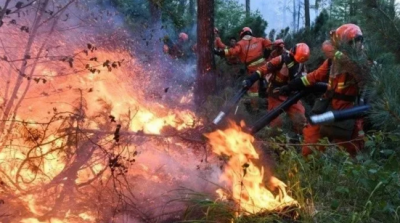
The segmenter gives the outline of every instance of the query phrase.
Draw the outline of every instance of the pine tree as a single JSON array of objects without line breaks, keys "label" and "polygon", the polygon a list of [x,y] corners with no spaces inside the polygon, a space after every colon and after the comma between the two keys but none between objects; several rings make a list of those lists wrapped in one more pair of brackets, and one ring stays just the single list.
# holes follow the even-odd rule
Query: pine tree
[{"label": "pine tree", "polygon": [[363,0],[354,0],[350,1],[336,0],[333,5],[333,12],[331,15],[331,23],[335,24],[355,22],[360,26],[363,32],[364,42],[370,65],[372,65],[370,70],[371,78],[368,82],[368,88],[369,102],[373,108],[370,112],[368,119],[372,124],[372,128],[386,132],[390,132],[394,134],[400,134],[400,92],[398,89],[398,83],[400,83],[400,77],[398,73],[400,69],[400,20],[399,16],[393,14],[393,2],[389,1]]}]

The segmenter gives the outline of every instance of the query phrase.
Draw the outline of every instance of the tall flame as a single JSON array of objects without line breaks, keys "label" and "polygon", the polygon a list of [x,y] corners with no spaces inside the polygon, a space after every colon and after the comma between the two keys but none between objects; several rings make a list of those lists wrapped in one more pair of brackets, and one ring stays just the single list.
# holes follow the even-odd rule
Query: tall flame
[{"label": "tall flame", "polygon": [[[273,176],[267,180],[269,185],[279,188],[281,194],[275,195],[265,187],[264,183],[266,180],[264,174],[264,168],[256,166],[253,162],[260,158],[253,145],[254,140],[253,136],[242,131],[242,127],[244,127],[244,122],[239,126],[232,122],[227,130],[217,130],[211,133],[204,135],[209,139],[212,149],[215,154],[228,156],[229,160],[224,168],[224,171],[219,180],[225,182],[229,185],[232,191],[232,198],[238,203],[240,212],[255,214],[264,211],[274,211],[279,210],[285,207],[298,204],[295,200],[286,193],[285,184],[277,178]],[[217,192],[222,199],[228,196],[225,192],[220,189]]]}]

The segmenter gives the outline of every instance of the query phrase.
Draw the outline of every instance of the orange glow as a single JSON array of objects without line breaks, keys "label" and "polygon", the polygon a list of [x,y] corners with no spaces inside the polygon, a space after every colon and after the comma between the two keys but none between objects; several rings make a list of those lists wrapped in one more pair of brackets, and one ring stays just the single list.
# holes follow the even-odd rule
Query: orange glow
[{"label": "orange glow", "polygon": [[23,219],[19,222],[22,223],[69,223],[67,222],[66,221],[54,218],[49,219],[51,220],[43,221],[39,221],[38,219],[34,218],[25,218],[27,219]]},{"label": "orange glow", "polygon": [[255,214],[264,211],[280,210],[284,207],[297,204],[297,202],[286,193],[284,183],[273,176],[268,183],[278,187],[281,193],[280,195],[275,195],[264,186],[264,168],[257,167],[253,161],[260,158],[252,144],[254,140],[253,136],[242,131],[242,127],[244,127],[244,122],[239,126],[232,122],[227,130],[220,130],[204,135],[209,139],[213,152],[218,155],[228,156],[229,160],[224,167],[224,173],[220,176],[220,181],[226,182],[232,193],[230,196],[227,192],[220,189],[217,192],[221,199],[227,199],[224,197],[232,197],[238,203],[240,212]]},{"label": "orange glow", "polygon": [[[116,68],[109,72],[106,67],[100,66],[96,67],[102,72],[93,73],[85,69],[85,63],[76,63],[73,69],[85,71],[75,73],[71,75],[64,75],[44,64],[37,64],[37,72],[44,76],[46,83],[34,84],[30,87],[28,96],[21,104],[16,120],[22,122],[28,122],[31,124],[17,124],[11,131],[12,138],[11,142],[0,149],[0,170],[2,175],[1,179],[18,198],[18,202],[31,212],[27,216],[41,216],[52,210],[57,194],[64,186],[69,177],[76,177],[73,182],[77,185],[96,179],[97,175],[102,174],[97,180],[104,180],[109,178],[108,158],[101,149],[96,149],[88,159],[73,176],[64,176],[51,187],[51,192],[41,190],[77,161],[80,157],[76,154],[79,148],[72,146],[66,149],[67,137],[60,137],[61,133],[57,132],[64,120],[55,120],[47,127],[37,123],[47,123],[56,112],[63,112],[69,114],[79,114],[78,108],[82,105],[84,117],[80,127],[84,130],[78,134],[85,134],[85,129],[108,133],[114,131],[117,124],[122,124],[121,132],[135,132],[142,131],[149,134],[161,134],[164,127],[168,126],[178,130],[194,127],[201,124],[196,118],[193,112],[186,110],[170,109],[159,103],[146,101],[144,90],[132,87],[136,73],[141,73],[141,68],[127,52],[115,52],[98,50],[94,53],[98,61],[104,61],[110,58],[121,60],[125,58],[132,58],[126,63],[127,69],[123,66]],[[74,220],[53,218],[45,222],[58,223],[95,222],[96,218],[88,213],[85,212],[72,216]],[[118,147],[113,148],[114,153],[128,158],[137,151],[135,145],[127,145],[122,148]],[[26,218],[20,221],[25,223],[43,223],[36,218]],[[101,140],[114,143],[112,134],[103,135]],[[41,132],[46,128],[46,137],[41,141]],[[52,195],[47,199],[43,200],[43,194],[48,193]],[[157,177],[149,176],[149,180],[160,181]],[[76,61],[87,61],[87,58],[76,58]],[[115,116],[115,122],[111,122],[109,115]],[[76,121],[68,127],[76,128]],[[38,132],[37,138],[31,134]],[[83,140],[91,134],[87,133]],[[0,143],[4,139],[0,136]],[[7,122],[6,127],[11,124]],[[130,71],[134,68],[135,72]],[[0,102],[4,99],[0,98]],[[7,177],[3,177],[6,173]]]}]

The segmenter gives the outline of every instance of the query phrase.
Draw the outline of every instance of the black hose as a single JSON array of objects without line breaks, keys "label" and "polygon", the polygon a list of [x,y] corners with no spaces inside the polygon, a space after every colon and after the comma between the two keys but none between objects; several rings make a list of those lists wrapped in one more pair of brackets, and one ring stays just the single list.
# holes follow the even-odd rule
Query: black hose
[{"label": "black hose", "polygon": [[318,115],[314,115],[310,117],[310,120],[312,124],[320,124],[333,122],[360,117],[364,115],[365,115],[366,110],[367,111],[372,107],[369,105],[361,105],[363,106],[358,106],[348,109],[332,111],[329,111]]},{"label": "black hose", "polygon": [[304,89],[292,95],[278,106],[269,112],[254,123],[248,130],[250,134],[254,134],[261,130],[273,120],[279,116],[284,111],[294,104],[299,100],[306,95],[310,93],[317,92],[325,92],[327,89],[327,84],[322,82],[319,82],[314,85],[310,87]]},{"label": "black hose", "polygon": [[246,93],[249,88],[243,88],[238,92],[237,92],[233,98],[226,104],[213,121],[214,126],[215,125],[218,125],[223,119],[226,115],[230,113],[230,112],[239,101]]}]

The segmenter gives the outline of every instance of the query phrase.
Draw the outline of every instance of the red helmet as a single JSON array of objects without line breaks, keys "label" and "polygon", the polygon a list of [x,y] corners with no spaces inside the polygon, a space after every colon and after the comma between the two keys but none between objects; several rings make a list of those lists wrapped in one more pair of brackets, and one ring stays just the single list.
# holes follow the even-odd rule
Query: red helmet
[{"label": "red helmet", "polygon": [[341,42],[344,43],[346,43],[352,41],[362,41],[363,39],[363,35],[361,30],[360,27],[354,24],[345,24],[333,31],[331,31],[331,38],[333,42],[333,43],[337,44]]},{"label": "red helmet", "polygon": [[245,27],[241,30],[240,34],[240,38],[241,38],[245,35],[248,34],[252,35],[252,31],[249,27]]},{"label": "red helmet", "polygon": [[310,54],[310,50],[307,44],[303,43],[297,43],[296,46],[291,49],[290,52],[294,57],[295,61],[299,63],[303,63],[307,61],[309,58]]},{"label": "red helmet", "polygon": [[284,45],[284,41],[282,39],[278,39],[276,40],[275,40],[273,44],[276,46],[278,46],[283,47]]},{"label": "red helmet", "polygon": [[182,41],[187,41],[188,39],[188,35],[186,33],[182,32],[179,34],[179,39],[184,40]]}]

